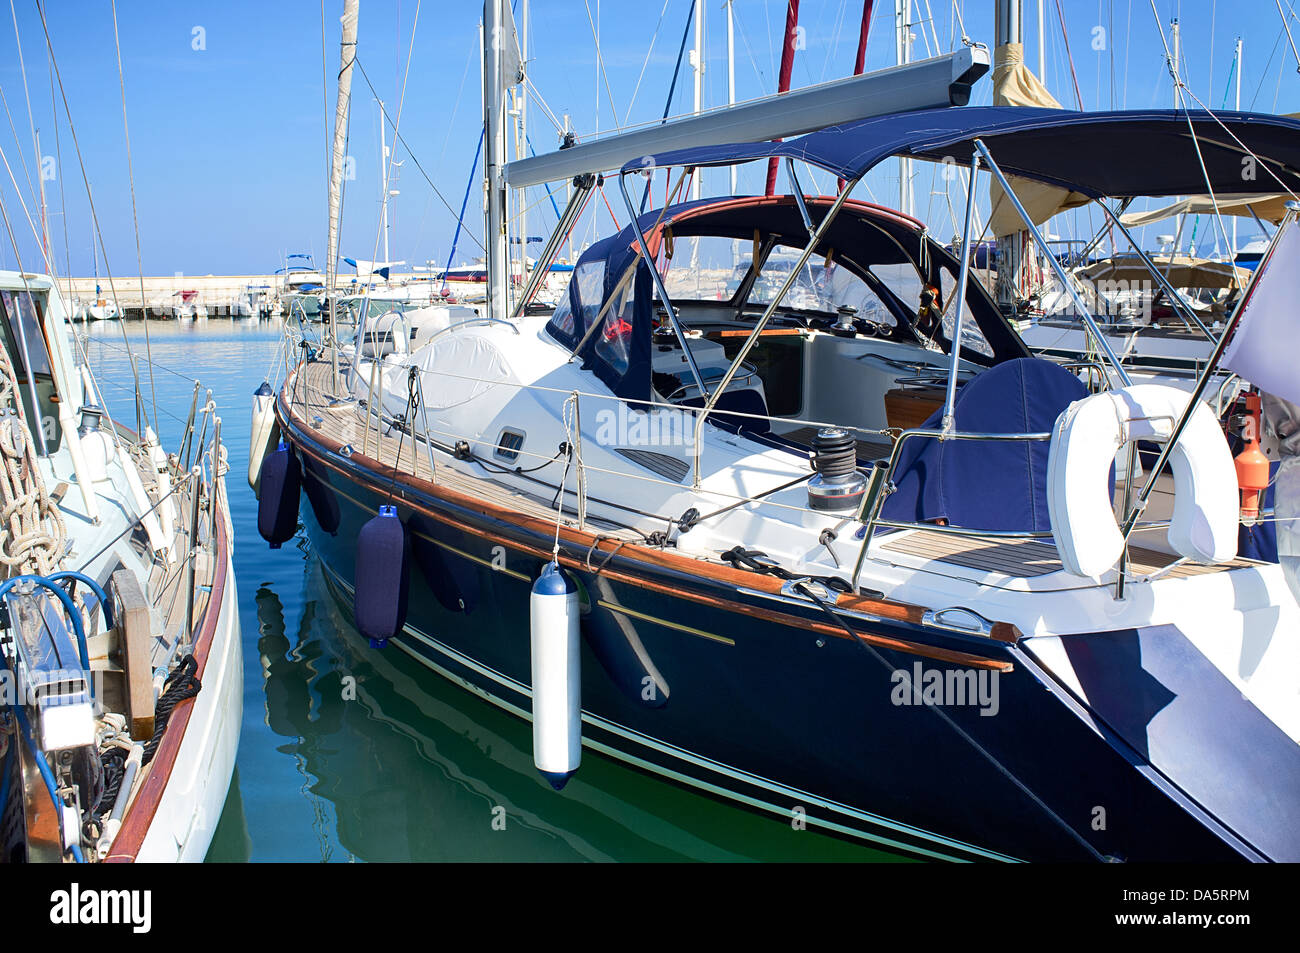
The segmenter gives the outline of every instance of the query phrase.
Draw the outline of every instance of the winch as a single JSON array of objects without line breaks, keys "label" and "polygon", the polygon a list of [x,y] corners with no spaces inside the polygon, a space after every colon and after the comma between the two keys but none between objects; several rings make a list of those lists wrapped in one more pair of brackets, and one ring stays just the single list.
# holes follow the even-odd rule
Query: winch
[{"label": "winch", "polygon": [[808,481],[807,490],[810,509],[821,511],[855,511],[861,504],[867,481],[857,467],[857,444],[852,434],[843,428],[823,428],[818,430],[812,440],[811,466],[817,473]]}]

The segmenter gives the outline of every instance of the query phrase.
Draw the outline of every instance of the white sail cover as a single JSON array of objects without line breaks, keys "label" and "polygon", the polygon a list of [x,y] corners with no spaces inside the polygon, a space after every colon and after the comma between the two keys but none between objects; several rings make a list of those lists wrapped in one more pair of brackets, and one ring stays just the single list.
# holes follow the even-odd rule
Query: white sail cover
[{"label": "white sail cover", "polygon": [[1260,265],[1255,282],[1244,304],[1233,336],[1224,353],[1222,365],[1269,394],[1300,404],[1300,361],[1296,360],[1295,345],[1300,326],[1295,303],[1300,300],[1300,233],[1293,218],[1284,223],[1271,251]]},{"label": "white sail cover", "polygon": [[[362,278],[371,277],[382,270],[406,264],[405,260],[391,261],[372,261],[361,259],[344,259],[355,266],[357,276]],[[425,270],[418,267],[413,270]]]}]

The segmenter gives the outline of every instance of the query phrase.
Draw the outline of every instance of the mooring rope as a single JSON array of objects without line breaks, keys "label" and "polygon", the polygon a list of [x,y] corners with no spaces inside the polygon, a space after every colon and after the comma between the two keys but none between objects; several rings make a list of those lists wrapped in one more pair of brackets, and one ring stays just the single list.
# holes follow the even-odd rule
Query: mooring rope
[{"label": "mooring rope", "polygon": [[55,501],[50,497],[38,467],[14,369],[6,351],[0,347],[0,411],[6,414],[0,425],[0,530],[0,562],[4,567],[4,577],[28,574],[47,575],[54,571],[60,559],[66,539],[66,528]]}]

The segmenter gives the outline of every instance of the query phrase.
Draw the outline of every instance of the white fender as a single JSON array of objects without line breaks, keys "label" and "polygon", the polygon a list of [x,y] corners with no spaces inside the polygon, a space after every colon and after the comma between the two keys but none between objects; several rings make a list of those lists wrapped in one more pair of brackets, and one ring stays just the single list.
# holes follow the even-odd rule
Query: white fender
[{"label": "white fender", "polygon": [[260,496],[260,483],[261,467],[266,454],[278,445],[278,424],[274,411],[274,394],[268,382],[264,382],[253,395],[253,404],[250,431],[250,440],[248,481],[256,496]]},{"label": "white fender", "polygon": [[65,400],[59,404],[59,417],[64,439],[72,459],[74,472],[87,517],[94,523],[98,524],[100,520],[99,508],[95,494],[93,471],[90,469],[77,428],[78,424],[73,415],[71,401]]},{"label": "white fender", "polygon": [[164,543],[169,551],[175,548],[175,529],[177,521],[176,500],[171,494],[170,470],[166,456],[152,427],[145,426],[145,445],[150,463],[155,473],[156,484],[155,501]]},{"label": "white fender", "polygon": [[[1099,577],[1120,559],[1124,544],[1109,492],[1109,471],[1119,449],[1132,440],[1166,441],[1187,405],[1188,393],[1170,385],[1138,384],[1085,398],[1070,405],[1057,420],[1050,445],[1047,480],[1049,516],[1059,555],[1066,571],[1079,576]],[[1173,515],[1167,538],[1175,552],[1196,562],[1211,563],[1227,561],[1236,556],[1239,503],[1237,479],[1229,447],[1210,408],[1199,402],[1170,457],[1175,494]]]},{"label": "white fender", "polygon": [[581,676],[579,626],[580,610],[576,584],[553,562],[545,567],[533,587],[530,604],[532,698],[534,761],[536,768],[556,790],[561,789],[579,766],[581,758]]}]

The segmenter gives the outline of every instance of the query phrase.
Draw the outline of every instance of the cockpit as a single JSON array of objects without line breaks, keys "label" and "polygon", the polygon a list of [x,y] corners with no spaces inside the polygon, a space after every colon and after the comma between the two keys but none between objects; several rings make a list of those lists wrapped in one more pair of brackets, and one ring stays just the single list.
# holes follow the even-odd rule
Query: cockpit
[{"label": "cockpit", "polygon": [[[552,338],[579,354],[586,366],[624,399],[698,408],[724,378],[764,311],[788,284],[778,308],[717,401],[713,419],[721,425],[807,445],[813,433],[809,420],[874,431],[916,426],[940,405],[948,367],[960,262],[926,234],[922,224],[891,210],[859,202],[846,202],[811,258],[799,267],[799,253],[809,240],[808,226],[793,196],[708,199],[649,213],[639,220],[660,279],[653,280],[631,228],[592,246],[582,256],[547,328]],[[996,363],[1028,354],[982,285],[970,283],[960,353],[962,380]],[[824,216],[833,199],[812,197],[805,202],[814,220]],[[662,301],[660,286],[667,293],[672,315]],[[867,457],[880,447],[861,447]]]}]

